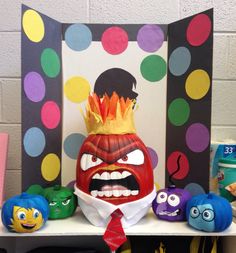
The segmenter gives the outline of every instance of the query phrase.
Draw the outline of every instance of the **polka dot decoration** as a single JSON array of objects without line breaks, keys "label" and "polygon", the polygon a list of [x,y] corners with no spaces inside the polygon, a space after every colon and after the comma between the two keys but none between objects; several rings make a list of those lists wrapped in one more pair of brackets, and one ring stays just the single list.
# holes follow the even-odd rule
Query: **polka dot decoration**
[{"label": "polka dot decoration", "polygon": [[209,131],[206,126],[200,123],[194,123],[188,127],[186,134],[186,143],[190,150],[191,150],[194,152],[201,152],[205,150],[209,145],[210,138],[210,134]]},{"label": "polka dot decoration", "polygon": [[141,63],[140,69],[142,74],[143,78],[151,82],[156,82],[161,80],[166,74],[166,62],[161,56],[157,55],[151,55],[146,57],[145,57]]},{"label": "polka dot decoration", "polygon": [[28,73],[27,74],[24,78],[24,91],[28,99],[32,101],[33,102],[38,102],[42,100],[45,96],[46,89],[44,80],[40,74],[34,71]]},{"label": "polka dot decoration", "polygon": [[[213,35],[212,25],[213,14],[212,9],[204,12],[171,24],[168,27],[168,66],[167,89],[167,116],[168,118],[166,128],[166,164],[168,175],[171,175],[176,168],[179,155],[181,155],[180,160],[180,170],[173,177],[174,183],[181,188],[185,185],[191,192],[201,193],[209,190],[209,160],[211,105],[211,87]],[[170,183],[168,177],[165,178],[166,186]],[[198,165],[201,160],[201,166]],[[201,174],[201,179],[198,178]]]},{"label": "polka dot decoration", "polygon": [[43,20],[40,15],[36,11],[32,10],[28,10],[24,12],[22,22],[23,29],[26,35],[30,41],[38,43],[39,42],[44,38],[45,30],[45,28]]},{"label": "polka dot decoration", "polygon": [[185,124],[189,118],[190,114],[190,107],[188,103],[185,99],[181,98],[177,98],[171,102],[168,108],[168,118],[171,123],[176,126],[181,126]]},{"label": "polka dot decoration", "polygon": [[187,40],[191,46],[199,46],[203,44],[208,38],[211,32],[212,28],[212,23],[208,15],[204,14],[199,14],[194,17],[189,24],[186,32]]},{"label": "polka dot decoration", "polygon": [[169,69],[172,74],[176,76],[180,76],[186,72],[190,65],[191,61],[191,55],[189,50],[185,47],[178,47],[172,52],[169,58]]},{"label": "polka dot decoration", "polygon": [[32,184],[36,183],[42,186],[60,184],[61,160],[61,141],[62,132],[61,123],[62,91],[61,50],[61,24],[58,22],[23,5],[22,8],[22,73],[23,80],[22,85],[22,141],[23,145],[22,158],[22,189],[25,190]]},{"label": "polka dot decoration", "polygon": [[[189,166],[189,162],[187,156],[183,153],[179,151],[176,151],[172,153],[171,154],[168,158],[167,163],[167,167],[169,174],[171,174],[173,173],[173,178],[178,179],[178,180],[183,179],[188,175],[190,167]],[[179,157],[179,163],[180,167],[178,169],[178,166],[177,161]],[[175,173],[173,172],[178,172],[174,174]]]},{"label": "polka dot decoration", "polygon": [[189,97],[193,99],[200,99],[204,97],[207,93],[209,91],[210,85],[210,80],[209,76],[207,72],[201,69],[197,69],[197,70],[192,71],[189,75],[186,80],[185,86],[186,92]]},{"label": "polka dot decoration", "polygon": [[60,109],[57,104],[53,101],[48,101],[42,106],[41,113],[41,118],[42,122],[46,128],[51,129],[53,129],[57,127],[60,122],[61,116]]},{"label": "polka dot decoration", "polygon": [[107,29],[106,29],[102,35],[101,42],[103,47],[106,52],[112,55],[117,55],[123,53],[126,49],[128,45],[128,35],[126,31],[124,29],[117,26],[113,26]]},{"label": "polka dot decoration", "polygon": [[46,142],[46,140],[45,136],[43,132],[40,128],[36,127],[30,127],[25,133],[23,139],[23,144],[25,152],[31,157],[38,157],[44,150]]},{"label": "polka dot decoration", "polygon": [[149,153],[151,160],[152,164],[152,168],[155,169],[157,167],[158,163],[158,157],[157,153],[153,148],[149,147],[147,147],[147,149]]},{"label": "polka dot decoration", "polygon": [[57,76],[60,72],[61,67],[60,60],[57,53],[51,48],[47,48],[45,49],[44,49],[41,55],[41,65],[44,72],[48,77],[53,78]]},{"label": "polka dot decoration", "polygon": [[70,25],[66,30],[65,35],[65,41],[68,46],[69,47],[73,50],[78,51],[82,51],[88,48],[90,45],[92,41],[92,34],[90,30],[87,25],[81,24],[72,24],[74,25]]},{"label": "polka dot decoration", "polygon": [[[79,54],[91,49],[91,51],[96,43],[115,66],[106,66],[105,70],[114,67],[119,69],[119,58],[124,56],[134,43],[142,56],[142,60],[138,64],[137,74],[146,83],[157,84],[166,77],[167,85],[166,157],[170,165],[166,172],[171,173],[171,166],[176,164],[176,156],[181,154],[180,171],[175,176],[174,180],[182,186],[193,182],[207,190],[208,184],[208,177],[205,166],[196,167],[196,161],[200,160],[204,166],[208,163],[207,155],[210,138],[210,114],[211,94],[213,18],[211,10],[205,12],[168,25],[144,24],[129,25],[87,24],[61,24],[23,5],[22,10],[22,74],[23,80],[22,105],[22,140],[23,144],[22,171],[22,186],[26,189],[30,183],[38,183],[42,185],[61,183],[61,149],[70,159],[75,160],[76,153],[83,140],[83,135],[70,132],[63,142],[61,122],[63,117],[62,110],[62,95],[69,102],[77,104],[85,101],[92,88],[93,83],[89,83],[90,78],[78,70],[78,74],[72,74],[62,85],[62,68],[61,59],[62,45],[68,48],[68,52]],[[153,168],[158,165],[158,156],[154,149],[148,148],[152,161]],[[167,39],[168,61],[162,57],[162,45]],[[198,183],[198,174],[201,173],[203,179]],[[41,168],[40,173],[35,173],[35,168]],[[198,131],[198,141],[194,135]]]},{"label": "polka dot decoration", "polygon": [[88,81],[84,78],[83,77],[75,76],[76,77],[72,77],[68,80],[66,82],[64,86],[64,92],[67,99],[74,103],[80,103],[86,100],[90,92],[90,85]]},{"label": "polka dot decoration", "polygon": [[189,191],[192,196],[196,196],[197,195],[206,193],[202,186],[200,184],[194,183],[190,183],[188,184],[183,188],[188,191]]},{"label": "polka dot decoration", "polygon": [[164,41],[164,34],[161,28],[157,25],[152,25],[148,24],[150,25],[145,25],[140,28],[137,35],[137,42],[140,48],[145,51],[148,52],[152,52],[150,53],[157,51],[162,45]]},{"label": "polka dot decoration", "polygon": [[60,170],[60,161],[59,157],[56,154],[50,153],[43,158],[41,166],[41,172],[44,179],[48,181],[52,181],[56,179],[58,177]]},{"label": "polka dot decoration", "polygon": [[79,133],[73,133],[69,135],[65,138],[63,145],[64,151],[69,158],[76,160],[81,146],[86,137],[83,135]]}]

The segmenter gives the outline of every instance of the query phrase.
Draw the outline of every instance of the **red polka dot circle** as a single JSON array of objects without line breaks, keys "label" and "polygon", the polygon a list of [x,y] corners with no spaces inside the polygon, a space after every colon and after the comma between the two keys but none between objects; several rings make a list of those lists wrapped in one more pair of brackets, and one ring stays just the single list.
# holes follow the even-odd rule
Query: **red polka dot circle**
[{"label": "red polka dot circle", "polygon": [[51,129],[55,129],[58,125],[60,121],[61,116],[60,109],[57,104],[53,101],[47,101],[43,106],[41,110],[41,118],[42,122],[46,128]]},{"label": "red polka dot circle", "polygon": [[115,55],[120,54],[125,51],[128,45],[128,36],[125,30],[119,27],[115,26],[114,26],[105,30],[102,36],[101,40],[104,50],[110,54]]},{"label": "red polka dot circle", "polygon": [[196,16],[190,21],[190,22],[187,29],[187,35],[186,33],[187,39],[187,41],[193,46],[199,46],[203,44],[208,38],[211,32],[211,21],[209,17],[205,14],[200,14]]},{"label": "red polka dot circle", "polygon": [[[172,178],[179,179],[183,179],[188,175],[189,171],[189,163],[188,159],[185,154],[181,153],[183,152],[176,151],[172,153],[171,153],[169,157],[168,156],[167,164],[167,168],[170,175],[179,169],[180,170],[172,176],[174,177]],[[179,168],[177,163],[178,157],[179,159]],[[180,159],[179,157],[180,155]]]}]

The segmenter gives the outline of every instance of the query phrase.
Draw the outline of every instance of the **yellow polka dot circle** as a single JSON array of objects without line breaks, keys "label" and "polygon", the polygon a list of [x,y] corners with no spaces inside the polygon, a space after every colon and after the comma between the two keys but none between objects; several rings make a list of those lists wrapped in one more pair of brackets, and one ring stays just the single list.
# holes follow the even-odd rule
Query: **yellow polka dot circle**
[{"label": "yellow polka dot circle", "polygon": [[195,100],[197,100],[203,98],[207,93],[210,87],[210,80],[209,76],[207,72],[201,69],[197,69],[197,70],[192,71],[187,78],[185,85],[186,92],[189,97]]},{"label": "yellow polka dot circle", "polygon": [[44,22],[43,21],[41,17],[36,11],[32,10],[28,10],[24,12],[22,21],[23,29],[25,33],[29,39],[30,40],[34,42],[39,42],[43,39],[45,32]]},{"label": "yellow polka dot circle", "polygon": [[72,102],[76,103],[80,103],[84,101],[88,98],[90,91],[90,86],[87,80],[81,77],[76,77],[69,78],[65,84],[64,88],[65,96]]},{"label": "yellow polka dot circle", "polygon": [[60,160],[56,154],[50,153],[51,154],[47,154],[44,158],[41,165],[41,172],[44,179],[48,181],[52,181],[56,179],[58,176],[60,172]]}]

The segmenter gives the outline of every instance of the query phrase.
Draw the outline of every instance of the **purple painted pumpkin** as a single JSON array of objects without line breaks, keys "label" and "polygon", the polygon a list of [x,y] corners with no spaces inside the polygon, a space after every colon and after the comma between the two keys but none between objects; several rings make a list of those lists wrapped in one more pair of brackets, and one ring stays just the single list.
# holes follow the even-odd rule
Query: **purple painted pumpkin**
[{"label": "purple painted pumpkin", "polygon": [[156,197],[153,201],[152,206],[153,211],[157,217],[164,220],[173,221],[182,221],[186,220],[186,205],[187,201],[191,198],[191,194],[187,191],[183,189],[179,188],[177,188],[174,186],[170,186],[170,187],[163,189],[162,189],[157,192]]}]

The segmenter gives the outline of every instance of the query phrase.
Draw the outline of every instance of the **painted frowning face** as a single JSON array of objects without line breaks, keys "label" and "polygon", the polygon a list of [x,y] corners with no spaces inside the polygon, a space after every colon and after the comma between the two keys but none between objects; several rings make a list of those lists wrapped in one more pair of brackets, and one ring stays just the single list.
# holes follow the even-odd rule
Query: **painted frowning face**
[{"label": "painted frowning face", "polygon": [[22,207],[16,206],[14,206],[13,211],[12,225],[11,226],[14,231],[19,232],[28,233],[33,232],[37,230],[44,224],[44,220],[43,219],[42,214],[38,209],[32,208],[27,209]]},{"label": "painted frowning face", "polygon": [[150,159],[146,147],[136,134],[126,134],[124,135],[89,135],[83,144],[80,151],[77,164],[77,187],[84,192],[102,200],[109,202],[116,205],[129,202],[143,198],[153,190],[153,173]]}]

